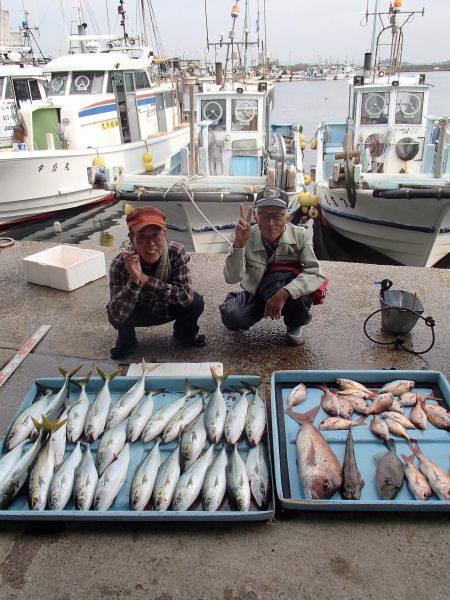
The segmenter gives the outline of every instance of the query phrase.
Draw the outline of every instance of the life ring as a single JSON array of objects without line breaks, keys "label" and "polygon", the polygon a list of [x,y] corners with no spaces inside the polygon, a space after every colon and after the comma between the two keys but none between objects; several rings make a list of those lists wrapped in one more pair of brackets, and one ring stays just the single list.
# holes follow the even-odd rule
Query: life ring
[{"label": "life ring", "polygon": [[0,248],[5,248],[13,245],[14,243],[14,239],[8,237],[2,238],[4,237],[0,238]]}]

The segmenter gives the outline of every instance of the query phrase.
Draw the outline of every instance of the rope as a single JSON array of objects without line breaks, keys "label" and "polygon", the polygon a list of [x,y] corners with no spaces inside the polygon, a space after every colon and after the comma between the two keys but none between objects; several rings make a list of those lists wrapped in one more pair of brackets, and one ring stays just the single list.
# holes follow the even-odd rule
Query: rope
[{"label": "rope", "polygon": [[[213,225],[202,211],[197,204],[194,199],[193,192],[189,186],[184,182],[180,183],[176,182],[168,188],[164,194],[164,199],[170,190],[176,186],[178,186],[183,189],[191,202],[204,219],[213,230],[231,247],[233,246],[233,243],[228,239]],[[189,180],[190,181],[196,177],[191,177]]]},{"label": "rope", "polygon": [[412,313],[421,319],[424,320],[426,325],[431,328],[432,338],[431,343],[427,349],[419,352],[414,351],[404,346],[405,339],[398,335],[394,341],[385,342],[373,339],[367,332],[367,325],[370,319],[375,315],[383,311],[395,309],[396,307],[387,306],[377,310],[367,317],[363,325],[364,332],[367,338],[374,343],[385,346],[394,345],[396,349],[401,348],[410,353],[418,356],[426,353],[431,350],[435,342],[435,322],[432,316],[423,317],[413,310],[406,308],[396,309],[401,312],[407,311]]}]

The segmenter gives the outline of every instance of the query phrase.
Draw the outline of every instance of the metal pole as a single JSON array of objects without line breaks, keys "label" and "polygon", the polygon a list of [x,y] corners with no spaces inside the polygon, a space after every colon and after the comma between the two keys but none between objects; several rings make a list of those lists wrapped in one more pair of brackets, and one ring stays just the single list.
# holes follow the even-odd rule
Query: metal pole
[{"label": "metal pole", "polygon": [[378,23],[379,4],[380,0],[375,0],[374,18],[372,34],[371,51],[372,56],[371,67],[372,71],[375,67],[376,44],[377,35]]},{"label": "metal pole", "polygon": [[190,153],[189,157],[190,171],[190,175],[193,176],[196,174],[196,164],[195,141],[195,92],[194,86],[192,83],[189,88],[190,117]]}]

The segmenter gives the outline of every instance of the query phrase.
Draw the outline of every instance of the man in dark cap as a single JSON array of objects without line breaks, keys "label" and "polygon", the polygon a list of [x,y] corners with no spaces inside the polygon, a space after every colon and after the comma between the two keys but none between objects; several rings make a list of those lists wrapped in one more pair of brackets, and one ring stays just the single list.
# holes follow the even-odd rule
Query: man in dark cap
[{"label": "man in dark cap", "polygon": [[232,330],[246,330],[264,317],[276,320],[282,317],[287,328],[287,342],[292,345],[298,345],[303,341],[304,326],[310,322],[311,317],[309,313],[312,303],[320,303],[325,294],[327,281],[321,270],[313,250],[312,241],[312,232],[288,222],[289,212],[289,198],[285,192],[274,187],[267,187],[257,194],[254,205],[254,210],[257,226],[251,226],[252,206],[246,215],[242,204],[240,218],[236,223],[234,243],[227,257],[224,269],[225,281],[230,284],[241,283],[242,292],[229,294],[220,308],[222,321],[226,327]]},{"label": "man in dark cap", "polygon": [[174,320],[174,337],[182,342],[199,347],[205,346],[205,336],[199,333],[198,320],[204,309],[203,297],[192,289],[191,280],[188,264],[189,256],[181,244],[166,239],[167,231],[164,214],[156,208],[149,206],[133,209],[127,216],[127,222],[131,247],[116,257],[112,262],[110,269],[110,300],[107,306],[109,320],[118,333],[116,345],[110,352],[113,359],[123,358],[131,353],[138,343],[135,334],[135,328],[159,325]]}]

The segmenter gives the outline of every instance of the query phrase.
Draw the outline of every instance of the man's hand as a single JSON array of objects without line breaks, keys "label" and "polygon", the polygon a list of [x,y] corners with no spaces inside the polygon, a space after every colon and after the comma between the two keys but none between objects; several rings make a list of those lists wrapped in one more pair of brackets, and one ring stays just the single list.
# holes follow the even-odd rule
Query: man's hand
[{"label": "man's hand", "polygon": [[139,256],[136,252],[127,252],[124,258],[125,266],[127,270],[130,275],[132,281],[139,284],[142,274],[142,269]]},{"label": "man's hand", "polygon": [[240,206],[240,219],[236,222],[235,231],[235,236],[234,247],[243,248],[251,235],[251,227],[252,207],[250,206],[248,207],[247,216],[244,211],[244,206],[242,203]]},{"label": "man's hand", "polygon": [[268,300],[265,307],[265,316],[269,317],[273,320],[281,319],[281,313],[284,306],[289,297],[289,293],[283,288],[282,288]]}]

